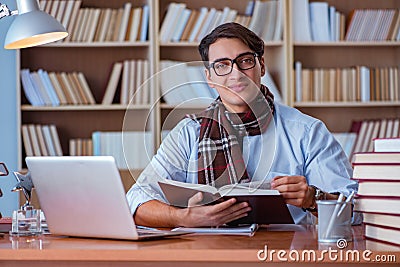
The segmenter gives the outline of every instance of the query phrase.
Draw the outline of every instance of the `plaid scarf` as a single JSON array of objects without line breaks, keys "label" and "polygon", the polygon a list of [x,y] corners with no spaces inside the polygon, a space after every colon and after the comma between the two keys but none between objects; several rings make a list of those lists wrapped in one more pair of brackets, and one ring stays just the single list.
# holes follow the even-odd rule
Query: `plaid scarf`
[{"label": "plaid scarf", "polygon": [[205,110],[199,114],[191,114],[186,116],[201,123],[199,142],[198,155],[198,184],[208,184],[216,187],[220,187],[227,184],[249,182],[251,179],[248,175],[242,154],[243,137],[247,135],[259,135],[265,132],[272,117],[274,112],[273,95],[266,86],[261,85],[260,93],[251,105],[251,110],[244,113],[232,113],[228,112],[219,97]]}]

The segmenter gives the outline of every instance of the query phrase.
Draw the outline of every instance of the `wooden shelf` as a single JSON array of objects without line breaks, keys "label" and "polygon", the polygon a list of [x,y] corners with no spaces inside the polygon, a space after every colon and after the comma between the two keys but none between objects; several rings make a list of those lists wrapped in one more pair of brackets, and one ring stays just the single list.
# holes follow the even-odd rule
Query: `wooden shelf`
[{"label": "wooden shelf", "polygon": [[355,47],[366,47],[384,46],[382,47],[391,46],[400,46],[400,41],[396,41],[376,42],[355,42],[345,41],[342,41],[338,42],[294,42],[294,46],[305,46],[309,47],[328,46],[334,46]]},{"label": "wooden shelf", "polygon": [[99,105],[76,105],[54,106],[40,106],[22,105],[21,108],[22,111],[87,111],[100,110],[105,111],[110,110],[144,110],[149,109],[152,107],[149,105],[123,105],[119,104],[105,105],[97,104]]},{"label": "wooden shelf", "polygon": [[355,107],[353,108],[362,107],[389,107],[391,106],[400,107],[400,101],[372,101],[370,102],[296,102],[294,103],[294,107]]},{"label": "wooden shelf", "polygon": [[150,43],[147,41],[145,42],[66,42],[52,43],[40,46],[38,46],[38,48],[40,47],[44,48],[49,47],[58,47],[62,48],[71,47],[144,47],[149,46]]}]

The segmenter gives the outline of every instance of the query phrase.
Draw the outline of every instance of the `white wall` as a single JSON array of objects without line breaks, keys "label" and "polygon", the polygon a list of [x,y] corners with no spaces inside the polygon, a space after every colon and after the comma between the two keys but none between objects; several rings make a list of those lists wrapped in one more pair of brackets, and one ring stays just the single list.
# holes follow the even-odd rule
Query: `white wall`
[{"label": "white wall", "polygon": [[[0,161],[6,163],[10,173],[18,170],[18,145],[20,137],[18,128],[19,122],[18,108],[17,104],[19,101],[19,95],[17,91],[17,65],[17,52],[14,50],[7,50],[3,49],[5,36],[10,25],[13,19],[12,17],[7,17],[0,20]],[[14,177],[11,173],[10,175],[0,177],[0,187],[4,194],[0,201],[0,211],[3,216],[11,216],[12,211],[18,208],[18,193],[11,192],[11,188],[17,183]],[[14,0],[2,0],[1,3],[7,4],[10,9],[15,10],[17,5]]]}]

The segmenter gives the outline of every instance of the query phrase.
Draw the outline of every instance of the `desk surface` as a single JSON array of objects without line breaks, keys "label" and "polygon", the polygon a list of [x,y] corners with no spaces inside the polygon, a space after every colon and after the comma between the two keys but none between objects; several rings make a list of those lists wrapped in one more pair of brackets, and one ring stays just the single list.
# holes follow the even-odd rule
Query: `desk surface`
[{"label": "desk surface", "polygon": [[[345,248],[338,248],[336,243],[322,244],[317,243],[317,232],[314,226],[280,225],[273,225],[260,229],[253,237],[245,236],[211,235],[188,235],[158,240],[140,241],[126,241],[45,236],[38,238],[17,238],[6,235],[0,239],[0,266],[26,266],[29,261],[29,266],[110,266],[133,266],[131,264],[149,266],[187,266],[205,266],[203,264],[223,266],[249,266],[268,263],[273,265],[288,262],[292,265],[305,263],[313,265],[325,262],[340,264],[347,263],[362,263],[367,264],[375,261],[377,255],[385,255],[386,261],[400,263],[400,251],[380,252],[374,251],[364,259],[362,255],[368,248],[368,244],[363,237],[363,226],[353,226],[353,242],[348,242]],[[331,256],[327,253],[321,254],[323,250],[332,251]],[[359,256],[359,261],[357,258],[356,251]]]}]

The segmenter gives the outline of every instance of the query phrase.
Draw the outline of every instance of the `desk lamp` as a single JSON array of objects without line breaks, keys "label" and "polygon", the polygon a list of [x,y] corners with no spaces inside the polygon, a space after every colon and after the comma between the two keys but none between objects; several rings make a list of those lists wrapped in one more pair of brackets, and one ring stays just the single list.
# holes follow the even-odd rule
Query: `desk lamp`
[{"label": "desk lamp", "polygon": [[4,47],[6,49],[14,49],[25,48],[45,44],[65,38],[68,34],[63,26],[54,18],[48,14],[40,10],[37,0],[16,0],[18,10],[12,11],[4,4],[0,4],[0,19],[9,16],[17,15],[17,16],[12,23],[6,35]]}]

